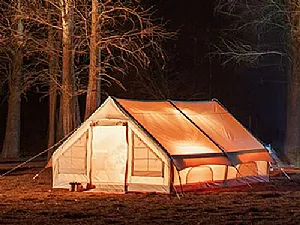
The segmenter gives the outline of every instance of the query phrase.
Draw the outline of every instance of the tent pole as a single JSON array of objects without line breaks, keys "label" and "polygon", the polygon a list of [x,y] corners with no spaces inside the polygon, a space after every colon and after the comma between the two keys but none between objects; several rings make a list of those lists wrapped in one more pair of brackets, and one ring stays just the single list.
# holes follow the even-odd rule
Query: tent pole
[{"label": "tent pole", "polygon": [[223,184],[226,188],[227,186],[228,172],[228,165],[226,165],[226,168],[224,178],[224,182]]},{"label": "tent pole", "polygon": [[173,189],[178,199],[181,199],[179,194],[176,188],[175,189],[174,180],[174,167],[175,167],[178,174],[180,184],[181,192],[182,196],[183,194],[183,189],[180,175],[179,171],[176,167],[173,161],[171,159],[171,163],[170,170],[171,176],[170,187],[173,187]]},{"label": "tent pole", "polygon": [[89,140],[90,157],[90,163],[89,178],[89,184],[91,188],[92,186],[92,164],[93,148],[92,150],[93,142],[93,124],[91,123],[90,125]]},{"label": "tent pole", "polygon": [[126,122],[126,136],[127,152],[127,156],[125,170],[125,179],[124,186],[125,184],[124,190],[126,194],[128,190],[128,171],[129,167],[128,169],[129,157],[129,148],[133,147],[131,146],[129,146],[129,132],[128,125]]},{"label": "tent pole", "polygon": [[180,187],[182,195],[183,195],[184,190],[183,192],[183,190],[182,181],[179,170],[177,170],[178,175],[179,179]]}]

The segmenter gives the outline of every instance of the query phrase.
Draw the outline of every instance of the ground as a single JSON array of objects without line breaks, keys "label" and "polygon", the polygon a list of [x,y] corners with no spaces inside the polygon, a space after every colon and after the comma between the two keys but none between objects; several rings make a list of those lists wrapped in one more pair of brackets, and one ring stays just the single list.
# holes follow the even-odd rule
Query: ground
[{"label": "ground", "polygon": [[[67,190],[51,189],[51,169],[45,169],[36,179],[32,178],[43,168],[44,162],[35,162],[27,164],[13,172],[0,178],[0,224],[75,224],[202,224],[300,224],[300,170],[286,170],[292,180],[287,179],[279,170],[273,172],[269,183],[257,184],[235,188],[226,188],[210,191],[203,191],[195,193],[186,193],[177,195],[136,193],[122,194],[108,194],[89,192],[71,192]],[[14,163],[0,163],[0,175],[17,164]]]}]

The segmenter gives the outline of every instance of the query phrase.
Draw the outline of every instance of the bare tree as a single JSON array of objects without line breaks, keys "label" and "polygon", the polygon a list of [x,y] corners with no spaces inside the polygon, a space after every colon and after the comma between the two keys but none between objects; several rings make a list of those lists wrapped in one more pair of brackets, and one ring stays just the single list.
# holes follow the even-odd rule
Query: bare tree
[{"label": "bare tree", "polygon": [[[48,47],[47,45],[48,53],[48,62],[49,92],[48,90],[49,96],[49,107],[48,130],[48,148],[52,147],[56,141],[56,128],[57,124],[56,122],[58,90],[59,90],[58,82],[59,72],[59,54],[54,49],[60,49],[59,45],[61,38],[55,39],[56,35],[62,33],[57,31],[57,30],[51,26],[48,26]],[[49,24],[53,24],[53,25],[57,24],[56,17],[55,13],[53,16],[52,6],[48,2],[47,6],[48,10],[48,20]],[[48,151],[48,158],[50,158],[52,154],[52,151]]]},{"label": "bare tree", "polygon": [[[275,55],[279,56],[277,64],[285,60],[288,61],[287,78],[288,89],[287,110],[287,121],[285,145],[284,151],[291,165],[298,167],[300,166],[300,87],[299,83],[300,77],[300,60],[299,56],[300,46],[300,2],[296,0],[284,1],[277,0],[249,1],[240,0],[228,1],[219,0],[217,5],[216,10],[227,18],[231,18],[232,23],[226,31],[221,36],[221,44],[217,46],[215,53],[224,58],[223,63],[236,62],[249,66],[256,66],[266,58]],[[284,48],[280,48],[272,43],[262,41],[271,31],[276,29],[281,31],[278,35]],[[239,35],[241,32],[243,35]]]},{"label": "bare tree", "polygon": [[[152,8],[143,9],[141,1],[117,1],[75,0],[69,1],[65,0],[61,0],[59,6],[56,1],[47,0],[48,4],[52,6],[52,10],[62,22],[61,26],[54,24],[46,19],[47,12],[43,6],[39,8],[32,6],[40,3],[38,2],[30,1],[30,7],[23,11],[23,18],[33,21],[40,25],[47,26],[60,30],[62,33],[62,50],[61,54],[62,60],[61,78],[62,82],[60,87],[61,97],[61,119],[65,130],[63,136],[72,130],[76,126],[74,117],[76,111],[76,99],[71,105],[71,98],[79,94],[87,94],[85,119],[97,108],[100,103],[101,90],[99,84],[101,80],[104,85],[109,85],[116,84],[125,90],[126,89],[122,84],[122,80],[127,73],[138,73],[138,71],[154,65],[153,61],[165,61],[165,55],[162,46],[164,39],[173,37],[175,33],[166,31],[161,21],[155,18]],[[74,64],[73,58],[80,62]],[[51,51],[49,48],[44,51]]]},{"label": "bare tree", "polygon": [[8,114],[7,118],[5,139],[3,145],[2,156],[7,158],[18,157],[20,148],[20,122],[21,98],[25,92],[39,82],[39,78],[42,71],[41,66],[42,61],[36,60],[36,59],[44,45],[44,43],[37,44],[37,40],[36,37],[41,37],[43,33],[38,26],[34,27],[33,24],[23,18],[22,13],[23,9],[27,6],[28,2],[25,0],[12,0],[10,1],[4,1],[0,3],[1,13],[2,17],[0,19],[1,40],[0,45],[0,67],[1,78],[5,77],[2,82],[2,83],[6,84],[8,92]]},{"label": "bare tree", "polygon": [[[151,66],[163,65],[165,60],[165,54],[162,45],[165,40],[175,36],[175,32],[168,32],[165,28],[161,20],[155,18],[154,12],[152,8],[143,8],[141,1],[104,1],[104,2],[93,0],[92,9],[92,17],[90,43],[89,50],[90,50],[89,81],[87,92],[86,110],[85,119],[94,112],[100,102],[99,100],[101,93],[97,81],[102,80],[102,82],[108,84],[115,83],[125,90],[127,88],[122,85],[122,78],[130,73],[141,74]],[[97,57],[98,65],[96,62]]]},{"label": "bare tree", "polygon": [[[100,83],[107,86],[115,84],[124,89],[122,82],[126,76],[131,73],[138,75],[140,71],[144,71],[151,66],[164,64],[165,56],[162,46],[163,40],[173,37],[175,33],[166,31],[161,20],[155,20],[154,11],[150,8],[144,9],[140,1],[62,0],[58,1],[50,0],[41,1],[37,0],[24,0],[21,8],[9,5],[16,16],[16,20],[26,24],[26,28],[23,34],[18,37],[26,37],[26,47],[22,53],[26,56],[32,57],[20,68],[29,72],[30,76],[24,76],[24,85],[28,88],[34,85],[45,90],[46,85],[49,98],[49,134],[48,147],[56,142],[55,134],[59,139],[69,134],[78,124],[79,110],[77,96],[81,94],[87,94],[86,113],[86,118],[95,110],[100,103],[101,90]],[[59,114],[58,121],[55,117]],[[15,58],[18,54],[12,54]],[[30,53],[27,46],[30,46]],[[59,102],[60,107],[56,108]]]},{"label": "bare tree", "polygon": [[89,49],[89,61],[90,59],[89,68],[89,76],[87,92],[86,100],[85,119],[87,119],[96,109],[99,106],[100,102],[101,94],[101,90],[97,90],[97,89],[101,88],[97,85],[99,80],[101,79],[98,75],[98,68],[97,59],[100,60],[100,57],[96,57],[99,53],[99,49],[97,45],[98,44],[98,40],[100,35],[98,31],[99,27],[99,10],[102,10],[101,9],[98,5],[98,0],[92,0],[91,24],[91,29]]},{"label": "bare tree", "polygon": [[[77,70],[74,67],[75,48],[74,45],[74,9],[76,12],[75,1],[71,0],[59,0],[61,1],[48,0],[42,1],[28,0],[26,6],[21,11],[20,17],[25,21],[29,21],[35,25],[32,26],[42,27],[47,36],[40,35],[39,40],[36,40],[36,45],[40,45],[44,42],[44,48],[40,50],[39,60],[44,62],[44,69],[48,67],[48,71],[44,71],[44,76],[41,80],[42,85],[48,85],[49,91],[49,123],[48,146],[52,145],[56,139],[60,139],[70,133],[78,124],[79,110],[77,110],[76,75]],[[56,118],[57,111],[56,107],[58,98],[59,98],[59,116],[58,121]],[[46,54],[48,58],[43,57]],[[81,13],[77,12],[77,16]],[[57,120],[58,124],[54,124]]]},{"label": "bare tree", "polygon": [[69,134],[75,127],[74,121],[73,117],[75,116],[75,110],[73,100],[74,85],[73,68],[72,69],[73,61],[73,57],[72,53],[73,49],[73,16],[74,4],[73,0],[60,0],[60,4],[62,24],[62,94],[61,103],[62,113],[63,135],[65,136]]},{"label": "bare tree", "polygon": [[[285,6],[281,0],[255,0],[250,2],[246,0],[235,0],[231,1],[221,0],[217,0],[215,8],[215,13],[225,21],[224,26],[221,31],[217,33],[218,39],[214,45],[215,51],[212,53],[221,57],[223,65],[234,63],[243,64],[249,66],[257,66],[261,59],[270,56],[288,57],[285,51],[284,53],[278,44],[273,43],[271,40],[266,41],[269,35],[276,29],[284,32],[282,34],[276,33],[283,38],[288,29],[286,21],[287,12]],[[285,45],[284,41],[282,41],[281,45]]]},{"label": "bare tree", "polygon": [[[8,74],[8,88],[9,92],[8,103],[8,108],[5,137],[3,146],[2,155],[5,158],[15,158],[19,157],[20,141],[20,113],[21,107],[20,103],[21,95],[21,82],[22,76],[21,74],[23,58],[23,48],[24,42],[23,38],[24,34],[24,26],[23,21],[19,19],[17,14],[13,14],[11,10],[7,8],[11,14],[7,16],[7,21],[4,22],[3,27],[7,31],[6,35],[10,35],[11,38],[13,38],[13,42],[9,51],[5,54],[11,54],[7,57],[11,60],[10,74]],[[22,5],[21,0],[18,0],[15,4],[16,9],[21,9]]]},{"label": "bare tree", "polygon": [[[43,3],[39,2],[23,0],[13,1],[2,2],[1,7],[3,11],[3,16],[0,20],[1,32],[1,69],[2,74],[6,74],[7,79],[3,81],[7,81],[9,94],[8,101],[8,113],[5,138],[3,146],[2,156],[7,158],[18,157],[20,148],[20,105],[22,94],[25,94],[27,90],[35,86],[40,87],[50,80],[53,85],[54,80],[45,78],[45,66],[47,63],[43,54],[47,41],[47,30],[45,25],[38,23],[34,20],[31,20],[30,15],[35,12],[46,13],[42,9]],[[52,46],[48,53],[50,52],[49,67],[54,68],[55,64],[53,51],[56,46]],[[56,72],[57,68],[49,70],[51,75]],[[50,90],[54,90],[53,89],[51,85]],[[51,78],[56,77],[52,75]]]}]

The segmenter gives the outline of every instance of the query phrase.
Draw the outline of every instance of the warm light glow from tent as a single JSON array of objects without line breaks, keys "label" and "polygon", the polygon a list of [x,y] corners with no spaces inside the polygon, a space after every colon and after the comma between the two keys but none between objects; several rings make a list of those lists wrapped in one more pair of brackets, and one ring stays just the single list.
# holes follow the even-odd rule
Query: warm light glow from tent
[{"label": "warm light glow from tent", "polygon": [[175,143],[174,145],[174,149],[176,149],[176,152],[180,152],[180,154],[194,154],[209,153],[216,152],[212,149],[207,147],[208,146],[197,145],[196,146],[194,142],[187,142],[183,143]]},{"label": "warm light glow from tent", "polygon": [[[183,108],[185,109],[181,110],[184,114],[189,115],[194,115],[197,113],[193,110],[191,110],[187,108]],[[182,114],[178,109],[173,107],[174,108],[168,108],[168,110],[170,113],[175,115]]]},{"label": "warm light glow from tent", "polygon": [[[219,136],[220,136],[226,140],[233,141],[235,138],[234,132],[230,132],[232,131],[228,128],[225,128],[222,114],[217,115],[219,116],[214,115],[204,114],[205,115],[195,113],[194,111],[185,108],[184,113],[189,116],[193,116],[190,118],[200,127],[205,131],[213,131],[213,133],[208,133],[210,137],[214,137],[214,135]],[[218,140],[217,136],[213,139]],[[218,120],[215,119],[218,118]]]}]

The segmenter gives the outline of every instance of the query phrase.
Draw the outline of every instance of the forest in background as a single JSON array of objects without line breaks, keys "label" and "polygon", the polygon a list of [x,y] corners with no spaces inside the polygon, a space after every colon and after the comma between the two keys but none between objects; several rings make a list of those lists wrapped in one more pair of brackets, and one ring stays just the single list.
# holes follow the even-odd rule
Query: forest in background
[{"label": "forest in background", "polygon": [[[278,0],[253,1],[250,6],[244,0],[228,1],[222,0],[203,3],[192,1],[188,4],[178,1],[99,1],[85,0],[38,1],[12,0],[2,3],[1,36],[0,48],[1,58],[1,106],[0,147],[14,156],[33,155],[50,146],[73,129],[81,122],[109,95],[120,97],[143,99],[177,99],[196,100],[217,98],[247,127],[264,142],[273,144],[276,150],[283,155],[286,125],[286,116],[288,81],[288,75],[292,74],[293,54],[288,45],[292,41],[291,16],[290,6],[298,10],[298,4],[295,0],[290,5]],[[16,87],[21,100],[18,113],[15,120],[8,120],[10,81]],[[10,134],[9,145],[5,144],[5,134],[8,126],[6,121],[15,121],[19,129],[18,135]],[[13,80],[13,69],[21,76],[19,80]],[[92,48],[93,37],[96,37],[96,44]],[[297,124],[297,118],[293,121],[287,121],[291,124]],[[69,39],[62,39],[67,34],[71,35]],[[2,150],[2,156],[7,158],[7,154]],[[14,60],[22,64],[14,65]]]}]

